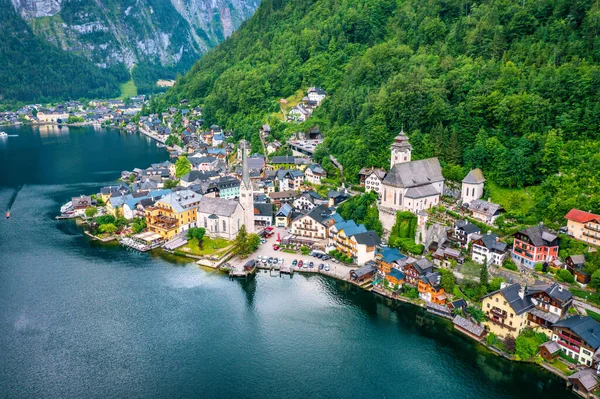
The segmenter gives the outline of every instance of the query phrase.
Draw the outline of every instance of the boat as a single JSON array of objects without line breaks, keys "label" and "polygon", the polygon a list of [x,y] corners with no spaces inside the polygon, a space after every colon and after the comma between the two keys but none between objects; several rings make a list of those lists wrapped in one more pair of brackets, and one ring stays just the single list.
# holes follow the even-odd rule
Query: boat
[{"label": "boat", "polygon": [[158,142],[156,145],[158,148],[162,148],[167,147],[163,144]]},{"label": "boat", "polygon": [[6,214],[6,219],[9,219],[10,217],[10,211],[7,211]]},{"label": "boat", "polygon": [[72,201],[69,201],[61,207],[61,214],[66,214],[73,210],[72,207],[73,209]]},{"label": "boat", "polygon": [[4,132],[0,132],[0,138],[8,137],[8,134]]}]

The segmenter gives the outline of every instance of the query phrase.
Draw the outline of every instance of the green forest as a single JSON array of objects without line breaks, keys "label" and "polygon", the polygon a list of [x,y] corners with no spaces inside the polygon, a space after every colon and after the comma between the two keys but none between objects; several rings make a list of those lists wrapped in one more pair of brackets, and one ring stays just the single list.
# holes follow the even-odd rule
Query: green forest
[{"label": "green forest", "polygon": [[0,0],[0,70],[0,100],[37,101],[49,101],[65,99],[117,97],[120,93],[119,84],[129,80],[129,73],[123,64],[106,69],[101,69],[82,57],[64,51],[36,37],[26,23],[16,12],[9,0]]},{"label": "green forest", "polygon": [[321,159],[331,152],[343,163],[350,183],[356,181],[360,167],[389,165],[389,145],[402,126],[410,137],[415,159],[437,156],[456,179],[474,167],[481,167],[490,182],[501,188],[527,189],[527,200],[533,204],[522,213],[522,199],[516,195],[508,214],[520,221],[559,223],[571,206],[600,212],[600,65],[600,8],[596,0],[489,0],[477,1],[455,0],[264,0],[256,13],[233,36],[205,55],[155,107],[159,109],[185,98],[193,104],[204,104],[206,121],[234,129],[236,136],[254,137],[268,115],[279,110],[278,100],[313,85],[322,86],[330,95],[309,121],[320,126],[326,137],[324,148],[316,156]]}]

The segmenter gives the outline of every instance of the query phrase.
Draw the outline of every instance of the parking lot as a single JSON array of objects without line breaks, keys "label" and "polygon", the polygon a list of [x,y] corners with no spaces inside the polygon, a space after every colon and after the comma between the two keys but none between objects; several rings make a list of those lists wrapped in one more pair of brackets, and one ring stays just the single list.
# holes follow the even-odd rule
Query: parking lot
[{"label": "parking lot", "polygon": [[[255,259],[259,256],[263,257],[284,258],[284,265],[291,268],[293,260],[301,260],[305,263],[313,261],[314,265],[313,269],[307,268],[293,268],[294,271],[305,272],[318,272],[325,275],[329,275],[337,278],[347,280],[349,277],[350,270],[358,268],[358,266],[351,267],[341,263],[336,263],[332,261],[334,259],[324,260],[308,255],[286,253],[281,250],[274,251],[273,245],[277,243],[278,232],[281,238],[288,234],[286,228],[274,228],[274,234],[269,238],[268,238],[266,243],[260,245],[259,249],[253,254],[252,258]],[[318,270],[319,263],[330,264],[330,271]]]}]

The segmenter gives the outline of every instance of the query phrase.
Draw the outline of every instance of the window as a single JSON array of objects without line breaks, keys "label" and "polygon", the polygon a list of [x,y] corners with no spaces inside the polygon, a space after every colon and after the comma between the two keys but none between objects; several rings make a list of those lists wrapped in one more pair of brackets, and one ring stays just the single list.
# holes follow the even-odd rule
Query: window
[{"label": "window", "polygon": [[490,308],[490,304],[488,302],[487,306],[488,310]]},{"label": "window", "polygon": [[208,218],[204,217],[204,228],[207,228],[207,219]]},{"label": "window", "polygon": [[226,230],[226,222],[224,219],[222,222],[222,227],[224,233]]}]

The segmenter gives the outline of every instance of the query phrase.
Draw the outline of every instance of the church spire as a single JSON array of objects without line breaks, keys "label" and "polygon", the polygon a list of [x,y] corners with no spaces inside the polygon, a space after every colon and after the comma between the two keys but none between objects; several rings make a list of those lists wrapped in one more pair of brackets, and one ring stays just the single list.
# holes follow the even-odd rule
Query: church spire
[{"label": "church spire", "polygon": [[254,199],[252,183],[250,179],[247,156],[247,144],[246,139],[240,142],[242,149],[242,180],[240,186],[240,195],[239,200],[240,204],[243,209],[243,223],[246,227],[246,231],[249,233],[254,233]]},{"label": "church spire", "polygon": [[246,150],[247,152],[246,146],[247,144],[246,140],[242,140],[242,178],[243,184],[244,182],[248,188],[251,185],[250,180],[249,173]]}]

